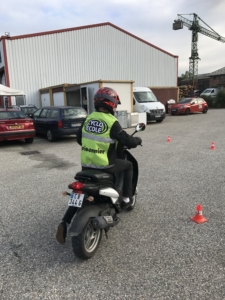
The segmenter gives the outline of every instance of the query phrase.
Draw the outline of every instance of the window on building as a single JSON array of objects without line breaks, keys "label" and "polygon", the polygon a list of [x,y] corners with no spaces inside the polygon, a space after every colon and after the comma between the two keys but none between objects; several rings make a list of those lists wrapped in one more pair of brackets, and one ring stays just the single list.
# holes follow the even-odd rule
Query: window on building
[{"label": "window on building", "polygon": [[1,50],[0,52],[0,63],[2,63]]}]

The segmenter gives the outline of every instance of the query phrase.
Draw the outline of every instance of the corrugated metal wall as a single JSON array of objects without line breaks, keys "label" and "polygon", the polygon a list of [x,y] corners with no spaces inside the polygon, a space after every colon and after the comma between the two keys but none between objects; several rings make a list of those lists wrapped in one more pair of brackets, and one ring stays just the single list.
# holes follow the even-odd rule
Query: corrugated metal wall
[{"label": "corrugated metal wall", "polygon": [[39,105],[39,89],[50,86],[66,83],[81,83],[100,79],[109,80],[135,80],[134,86],[177,86],[177,58],[167,54],[109,25],[88,28],[45,35],[41,35],[25,38],[6,40],[10,86],[14,88],[22,89],[26,92],[27,102]]}]

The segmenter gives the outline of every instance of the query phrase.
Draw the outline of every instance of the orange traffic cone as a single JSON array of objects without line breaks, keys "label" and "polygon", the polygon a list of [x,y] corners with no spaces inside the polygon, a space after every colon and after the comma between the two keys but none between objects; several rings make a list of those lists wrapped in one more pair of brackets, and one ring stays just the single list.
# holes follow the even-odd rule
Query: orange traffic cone
[{"label": "orange traffic cone", "polygon": [[195,222],[199,224],[205,222],[209,221],[207,219],[203,217],[202,212],[202,207],[199,203],[196,208],[196,214],[191,218],[190,219]]},{"label": "orange traffic cone", "polygon": [[171,142],[171,140],[170,136],[168,136],[167,141],[167,142]]},{"label": "orange traffic cone", "polygon": [[215,145],[213,141],[210,148],[211,150],[215,150]]}]

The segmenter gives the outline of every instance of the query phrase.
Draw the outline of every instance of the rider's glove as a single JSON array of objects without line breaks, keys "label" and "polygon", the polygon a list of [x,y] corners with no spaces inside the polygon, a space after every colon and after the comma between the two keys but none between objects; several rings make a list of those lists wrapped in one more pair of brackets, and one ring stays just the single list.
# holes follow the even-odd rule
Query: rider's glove
[{"label": "rider's glove", "polygon": [[141,145],[142,143],[142,139],[139,137],[135,137],[137,144],[137,145]]}]

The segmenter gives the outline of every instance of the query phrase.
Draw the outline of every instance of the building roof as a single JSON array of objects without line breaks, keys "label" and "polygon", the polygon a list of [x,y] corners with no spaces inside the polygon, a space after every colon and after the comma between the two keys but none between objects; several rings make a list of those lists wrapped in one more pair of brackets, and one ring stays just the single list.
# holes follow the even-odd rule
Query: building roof
[{"label": "building roof", "polygon": [[[211,73],[198,74],[197,77],[198,80],[203,79],[207,79],[208,77],[208,79],[212,76],[221,75],[225,75],[225,67],[224,67],[220,69]],[[181,82],[189,81],[190,79],[188,78],[184,78],[186,79],[182,79]]]},{"label": "building roof", "polygon": [[[197,77],[198,80],[205,79],[209,79],[211,74],[212,73],[207,73],[203,74],[198,74]],[[180,81],[183,83],[187,82],[187,83],[193,79],[187,78],[185,78]]]},{"label": "building roof", "polygon": [[198,79],[202,79],[209,78],[211,74],[212,73],[207,73],[203,74],[200,74],[198,75]]},{"label": "building roof", "polygon": [[210,76],[223,75],[225,74],[225,67],[224,67],[220,69],[211,73],[210,72]]},{"label": "building roof", "polygon": [[178,58],[178,56],[176,55],[174,55],[158,47],[144,40],[117,26],[109,22],[104,22],[106,23],[101,23],[83,26],[76,27],[63,29],[59,30],[50,31],[42,32],[31,34],[22,35],[16,36],[2,36],[0,37],[0,41],[3,39],[7,39],[12,40],[28,38],[45,35],[47,35],[65,32],[79,30],[81,30],[95,27],[106,26],[110,26],[142,42],[152,47],[173,57]]}]

